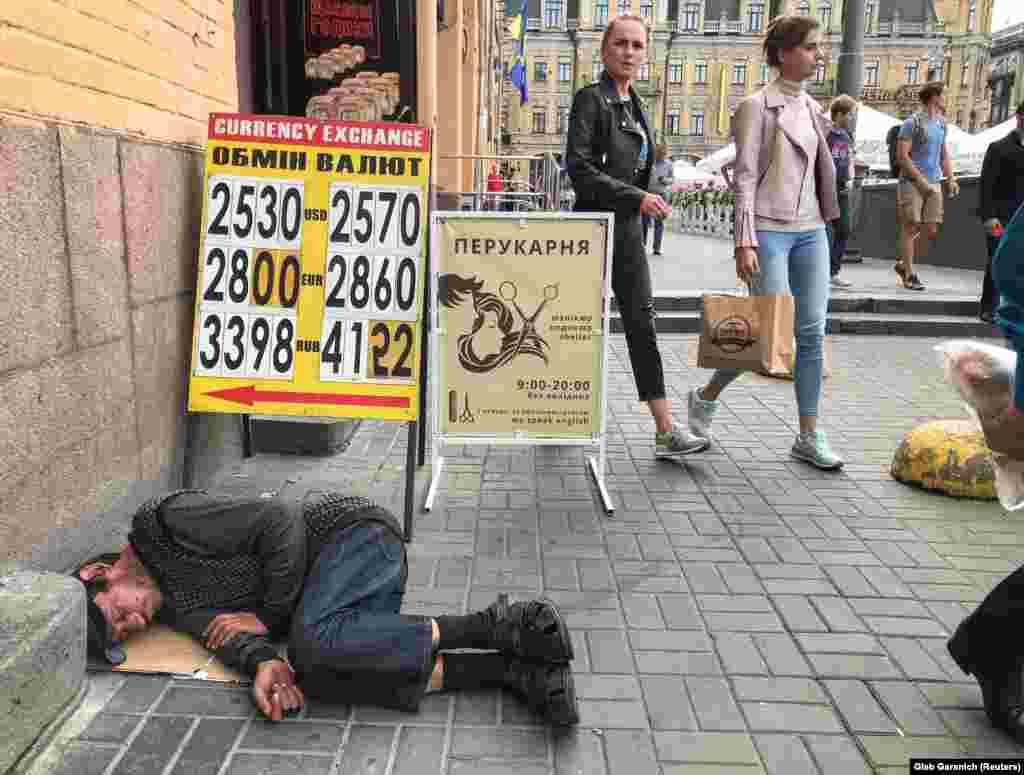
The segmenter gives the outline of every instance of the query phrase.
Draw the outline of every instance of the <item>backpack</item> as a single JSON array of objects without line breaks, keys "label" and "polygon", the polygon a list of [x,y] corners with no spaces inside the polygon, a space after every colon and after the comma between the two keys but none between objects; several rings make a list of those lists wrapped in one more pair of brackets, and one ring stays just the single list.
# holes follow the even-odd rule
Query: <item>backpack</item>
[{"label": "backpack", "polygon": [[[891,176],[897,179],[901,177],[902,171],[897,162],[896,153],[896,145],[903,122],[899,122],[889,129],[886,135],[886,142],[888,150]],[[924,114],[919,111],[913,115],[912,150],[927,141],[927,135],[924,123]],[[945,147],[946,133],[946,122],[942,120],[942,146]]]},{"label": "backpack", "polygon": [[888,131],[886,137],[886,141],[888,149],[891,178],[900,178],[900,170],[896,156],[896,145],[898,137],[902,124],[894,124]]}]

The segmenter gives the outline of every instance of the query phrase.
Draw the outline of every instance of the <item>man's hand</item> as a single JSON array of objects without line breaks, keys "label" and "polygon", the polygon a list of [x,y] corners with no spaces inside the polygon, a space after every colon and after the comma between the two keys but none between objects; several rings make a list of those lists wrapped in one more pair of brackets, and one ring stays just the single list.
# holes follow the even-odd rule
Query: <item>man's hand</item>
[{"label": "man's hand", "polygon": [[240,633],[246,632],[258,635],[266,635],[270,630],[251,612],[232,612],[218,615],[212,620],[204,633],[206,640],[206,648],[213,650],[218,649],[231,638]]},{"label": "man's hand", "polygon": [[296,685],[294,675],[289,665],[283,659],[272,659],[259,663],[253,685],[252,694],[254,701],[267,718],[273,721],[280,721],[287,713],[301,709],[305,702],[303,691]]},{"label": "man's hand", "polygon": [[753,275],[760,271],[759,261],[756,249],[751,247],[740,247],[735,250],[736,273],[739,279],[745,283],[748,287],[752,284]]},{"label": "man's hand", "polygon": [[960,187],[958,181],[954,178],[950,177],[947,184],[948,188],[948,193],[951,198],[955,198],[959,195],[960,191]]}]

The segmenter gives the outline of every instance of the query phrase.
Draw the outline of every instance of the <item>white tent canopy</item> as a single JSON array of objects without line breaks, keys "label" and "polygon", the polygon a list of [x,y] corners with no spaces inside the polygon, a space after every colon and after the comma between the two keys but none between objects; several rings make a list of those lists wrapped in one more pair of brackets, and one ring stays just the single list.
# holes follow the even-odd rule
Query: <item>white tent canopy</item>
[{"label": "white tent canopy", "polygon": [[1016,128],[1017,118],[1013,117],[974,136],[975,140],[983,144],[987,147],[991,143],[1004,138],[1008,134]]},{"label": "white tent canopy", "polygon": [[[857,112],[856,159],[873,169],[884,170],[889,168],[889,159],[886,135],[889,129],[901,120],[859,103]],[[949,123],[947,131],[947,140],[955,168],[959,171],[979,171],[987,145],[996,137],[984,140],[983,135],[971,135]],[[718,172],[724,167],[733,163],[735,159],[735,144],[730,144],[702,160],[696,165],[697,169],[708,172]]]},{"label": "white tent canopy", "polygon": [[721,176],[713,172],[701,170],[694,165],[686,161],[677,161],[673,163],[674,184],[695,182],[698,183],[718,183],[724,185],[725,181]]}]

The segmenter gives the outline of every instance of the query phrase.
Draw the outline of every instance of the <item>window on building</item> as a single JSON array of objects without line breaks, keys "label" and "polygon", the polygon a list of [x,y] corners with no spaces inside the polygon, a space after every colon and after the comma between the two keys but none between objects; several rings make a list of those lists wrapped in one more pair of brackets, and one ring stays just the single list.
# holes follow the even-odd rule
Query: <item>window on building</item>
[{"label": "window on building", "polygon": [[669,83],[678,84],[682,82],[683,70],[682,64],[678,62],[672,62],[669,66]]},{"label": "window on building", "polygon": [[631,13],[631,5],[630,0],[618,0],[617,5],[617,15],[621,16],[626,15]]},{"label": "window on building", "polygon": [[699,5],[693,3],[685,5],[683,20],[683,31],[697,31],[699,22]]},{"label": "window on building", "polygon": [[832,7],[830,2],[821,2],[818,7],[818,14],[819,20],[824,31],[826,32],[831,28],[832,14]]},{"label": "window on building", "polygon": [[874,28],[874,22],[876,11],[876,6],[874,2],[865,3],[865,28],[866,32],[871,32]]},{"label": "window on building", "polygon": [[866,86],[879,86],[879,62],[872,62],[865,65],[864,80]]},{"label": "window on building", "polygon": [[733,76],[733,85],[745,85],[746,79],[746,65],[743,63],[734,63]]},{"label": "window on building", "polygon": [[679,131],[680,113],[676,110],[669,112],[666,116],[666,135],[678,135]]},{"label": "window on building", "polygon": [[649,80],[649,63],[645,63],[640,66],[638,76],[638,81],[643,81],[645,82]]},{"label": "window on building", "polygon": [[592,79],[595,83],[599,80],[604,69],[603,63],[598,61],[593,63],[592,68]]},{"label": "window on building", "polygon": [[814,78],[814,82],[818,84],[824,83],[825,79],[825,64],[820,62],[816,64]]},{"label": "window on building", "polygon": [[533,111],[533,123],[532,132],[538,134],[542,134],[546,132],[546,113],[543,111]]},{"label": "window on building", "polygon": [[547,62],[535,62],[535,73],[534,77],[535,81],[541,82],[547,80]]},{"label": "window on building", "polygon": [[544,0],[544,21],[545,27],[560,27],[562,15],[562,0]]},{"label": "window on building", "polygon": [[801,0],[797,7],[797,13],[800,15],[805,15],[805,16],[810,14],[810,5],[808,0]]},{"label": "window on building", "polygon": [[695,62],[694,73],[694,80],[696,84],[706,84],[707,80],[707,67],[706,63],[702,61]]},{"label": "window on building", "polygon": [[962,126],[963,120],[963,111],[958,109],[956,116],[956,126]]},{"label": "window on building", "polygon": [[749,25],[749,31],[752,33],[758,33],[762,31],[764,19],[764,3],[756,2],[750,4],[748,13]]},{"label": "window on building", "polygon": [[704,136],[704,112],[694,112],[691,116],[691,135],[698,136]]},{"label": "window on building", "polygon": [[977,7],[976,0],[971,0],[968,8],[967,31],[971,33],[976,32],[977,12]]},{"label": "window on building", "polygon": [[760,82],[767,83],[769,79],[769,66],[767,62],[761,64],[760,71]]},{"label": "window on building", "polygon": [[919,80],[919,64],[916,62],[905,63],[904,74],[904,80],[906,84],[917,84]]},{"label": "window on building", "polygon": [[967,87],[969,82],[969,63],[964,63],[962,67],[961,78],[961,87]]},{"label": "window on building", "polygon": [[558,81],[564,83],[571,81],[571,76],[572,64],[569,62],[559,62],[558,67]]},{"label": "window on building", "polygon": [[558,111],[558,134],[566,134],[568,129],[569,107],[560,107]]},{"label": "window on building", "polygon": [[606,26],[608,19],[608,4],[607,0],[603,0],[603,2],[599,0],[595,6],[595,14],[594,23],[598,26]]},{"label": "window on building", "polygon": [[640,17],[649,20],[652,20],[654,5],[652,0],[641,0],[640,7]]}]

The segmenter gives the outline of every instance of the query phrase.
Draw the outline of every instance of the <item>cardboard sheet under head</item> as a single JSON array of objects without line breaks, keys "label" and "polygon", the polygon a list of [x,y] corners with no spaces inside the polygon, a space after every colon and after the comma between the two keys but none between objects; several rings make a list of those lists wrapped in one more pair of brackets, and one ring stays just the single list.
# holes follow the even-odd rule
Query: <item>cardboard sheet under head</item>
[{"label": "cardboard sheet under head", "polygon": [[[164,625],[155,625],[145,631],[133,636],[122,644],[127,658],[121,665],[107,668],[115,672],[164,674],[195,679],[226,683],[249,684],[252,680],[228,667],[218,658],[190,636],[176,631]],[[282,645],[278,651],[285,652]]]}]

